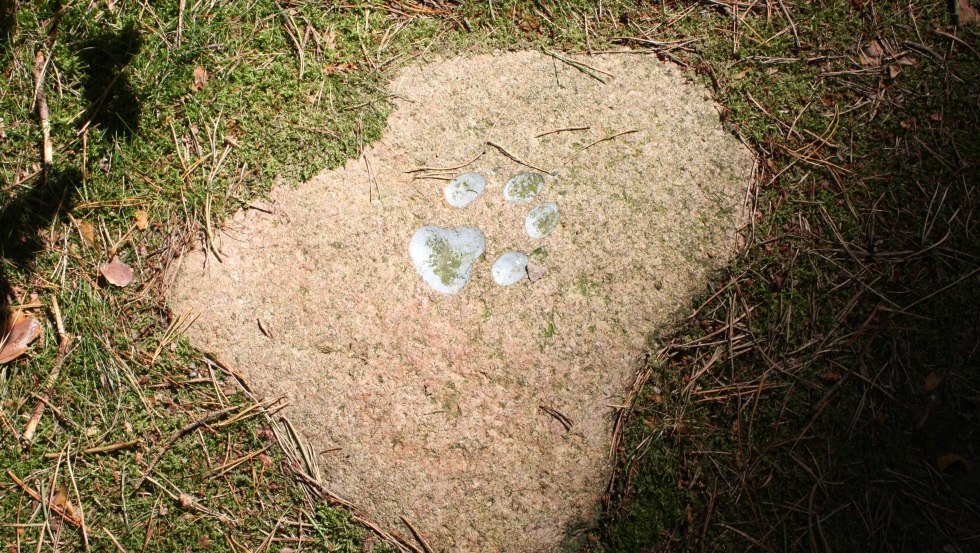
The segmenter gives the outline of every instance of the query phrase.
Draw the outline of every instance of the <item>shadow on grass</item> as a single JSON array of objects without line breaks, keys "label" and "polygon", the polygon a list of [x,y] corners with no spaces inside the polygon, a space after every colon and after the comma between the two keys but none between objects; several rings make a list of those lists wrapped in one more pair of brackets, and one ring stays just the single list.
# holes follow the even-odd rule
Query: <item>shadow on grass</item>
[{"label": "shadow on grass", "polygon": [[0,209],[0,256],[3,260],[0,264],[0,308],[6,307],[12,290],[6,271],[10,265],[19,270],[29,270],[35,258],[45,247],[43,233],[57,218],[70,212],[73,207],[76,189],[81,182],[81,172],[73,167],[50,170],[45,183],[40,180],[34,187],[23,191]]},{"label": "shadow on grass", "polygon": [[125,69],[143,45],[143,39],[130,21],[118,31],[104,32],[80,43],[79,54],[86,66],[85,75],[82,85],[83,93],[89,105],[85,113],[85,124],[102,128],[112,137],[128,138],[136,133],[143,105],[134,90]]},{"label": "shadow on grass", "polygon": [[[142,110],[142,102],[135,92],[125,69],[143,45],[143,39],[130,21],[120,29],[98,32],[92,36],[69,43],[66,48],[77,53],[82,62],[81,87],[87,106],[79,127],[87,129],[102,129],[106,140],[128,139],[136,133]],[[12,292],[9,270],[30,271],[35,258],[45,249],[43,233],[52,223],[72,210],[82,173],[78,167],[51,167],[31,187],[20,190],[0,208],[0,310],[7,308]],[[17,46],[13,44],[16,9],[13,2],[0,0],[0,56],[8,57]],[[53,27],[60,24],[61,4],[52,7]]]},{"label": "shadow on grass", "polygon": [[16,22],[16,12],[13,0],[0,0],[0,66],[4,66],[9,60],[12,50],[11,44],[15,30]]},{"label": "shadow on grass", "polygon": [[[778,77],[754,80],[745,75],[776,75],[766,56],[782,56],[790,47],[752,52],[758,56],[732,60],[722,47],[686,59],[704,70],[734,127],[747,135],[762,161],[754,242],[684,324],[647,368],[621,448],[607,515],[592,551],[950,551],[980,551],[980,237],[977,218],[980,154],[980,62],[977,27],[947,28],[945,11],[934,12],[928,28],[941,30],[925,39],[915,34],[920,21],[897,13],[882,18],[871,9],[793,4],[796,29],[804,42],[821,43],[843,62],[779,67]],[[879,45],[893,50],[903,67],[861,58],[856,52],[874,52]],[[828,37],[830,26],[844,27],[844,17],[858,21],[854,34]],[[793,138],[790,123],[809,127],[812,137]],[[823,98],[824,105],[808,120],[811,98]],[[886,37],[896,37],[910,50],[889,46]],[[821,144],[822,138],[836,133],[840,144]],[[891,100],[878,104],[873,99],[878,93]],[[807,82],[797,92],[793,79]]]}]

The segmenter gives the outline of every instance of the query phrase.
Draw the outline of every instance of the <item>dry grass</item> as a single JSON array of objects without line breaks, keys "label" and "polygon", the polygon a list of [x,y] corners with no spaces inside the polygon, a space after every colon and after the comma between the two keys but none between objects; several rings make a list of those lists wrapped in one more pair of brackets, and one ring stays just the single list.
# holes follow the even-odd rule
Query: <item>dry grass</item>
[{"label": "dry grass", "polygon": [[[713,84],[732,126],[764,159],[755,182],[756,221],[746,230],[748,250],[694,310],[680,334],[669,337],[635,385],[619,424],[620,470],[610,484],[609,526],[602,534],[609,550],[730,550],[871,551],[970,550],[978,545],[977,478],[968,466],[980,451],[975,429],[978,405],[978,246],[974,213],[978,140],[976,29],[951,26],[943,3],[919,2],[900,7],[869,1],[818,7],[795,2],[713,3],[720,13],[713,16],[678,7],[636,21],[632,43],[694,41],[702,46],[676,56]],[[666,467],[672,478],[657,480],[662,487],[674,484],[674,494],[638,496],[636,490],[659,478],[649,473]],[[704,36],[704,24],[724,38]]]}]

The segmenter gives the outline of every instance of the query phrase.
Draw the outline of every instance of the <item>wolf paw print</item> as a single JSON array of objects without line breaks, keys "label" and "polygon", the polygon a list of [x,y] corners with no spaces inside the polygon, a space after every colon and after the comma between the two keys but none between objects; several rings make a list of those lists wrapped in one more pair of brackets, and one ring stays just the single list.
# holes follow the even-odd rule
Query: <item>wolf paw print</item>
[{"label": "wolf paw print", "polygon": [[[486,245],[486,235],[477,227],[463,227],[452,229],[435,226],[423,226],[416,231],[409,244],[409,253],[416,270],[427,285],[439,293],[454,294],[462,290],[472,277],[474,266],[483,256]],[[518,251],[509,251],[500,255],[489,269],[494,283],[503,286],[510,286],[528,278],[535,281],[541,274],[529,265],[529,255]],[[472,172],[459,175],[445,187],[444,196],[447,203],[455,208],[464,208],[483,194],[487,187],[487,181],[481,174]],[[545,238],[557,227],[560,215],[558,206],[552,202],[543,202],[530,209],[524,219],[524,230],[529,237],[540,240]],[[544,177],[537,173],[525,172],[512,176],[504,186],[503,195],[508,202],[516,204],[528,204],[538,196],[544,185]]]}]

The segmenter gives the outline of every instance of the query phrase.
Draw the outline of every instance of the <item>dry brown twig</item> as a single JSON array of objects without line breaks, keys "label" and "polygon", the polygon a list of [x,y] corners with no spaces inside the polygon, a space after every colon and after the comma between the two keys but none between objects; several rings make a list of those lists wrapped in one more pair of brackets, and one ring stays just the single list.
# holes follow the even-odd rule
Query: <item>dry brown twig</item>
[{"label": "dry brown twig", "polygon": [[493,147],[506,157],[519,164],[536,170],[545,174],[550,174],[551,172],[547,170],[520,159],[509,152],[501,146],[491,141],[487,141],[486,144]]},{"label": "dry brown twig", "polygon": [[310,505],[314,505],[313,498],[347,509],[355,520],[369,529],[379,537],[400,550],[412,553],[425,553],[423,550],[395,532],[387,531],[379,524],[359,511],[352,503],[330,491],[319,479],[319,470],[316,463],[315,457],[286,417],[273,417],[273,413],[257,397],[242,375],[220,359],[205,357],[206,363],[232,377],[239,385],[247,397],[255,404],[270,426],[281,450],[289,461],[286,465],[296,479],[309,494]]},{"label": "dry brown twig", "polygon": [[39,401],[34,410],[21,436],[22,442],[26,445],[32,442],[49,397],[51,389],[59,377],[61,369],[67,356],[73,337],[66,332],[56,297],[52,296],[52,309],[56,322],[59,340],[57,356],[48,377],[41,388],[42,392],[39,397]]},{"label": "dry brown twig", "polygon": [[639,129],[633,129],[624,131],[598,139],[583,147],[567,158],[562,163],[566,164],[588,149],[596,145],[616,138],[622,136],[639,132]]},{"label": "dry brown twig", "polygon": [[[48,503],[48,508],[52,510],[74,526],[87,532],[90,530],[84,526],[79,518],[73,514],[68,512],[65,508],[53,502]],[[23,491],[35,501],[43,503],[42,495],[33,488],[28,485],[15,474],[11,469],[7,469],[7,474],[14,483]]]},{"label": "dry brown twig", "polygon": [[427,542],[424,537],[409,521],[405,516],[400,515],[399,517],[409,530],[418,543],[421,545],[422,549],[425,553],[434,553],[434,551],[431,547]]},{"label": "dry brown twig", "polygon": [[39,49],[35,54],[33,70],[33,75],[35,83],[34,96],[34,102],[42,132],[42,179],[47,179],[49,169],[53,163],[53,147],[50,135],[50,114],[45,91],[45,78],[48,61],[43,51]]},{"label": "dry brown twig", "polygon": [[203,425],[213,422],[238,409],[240,406],[231,406],[226,408],[211,412],[189,423],[171,435],[164,443],[160,450],[151,461],[133,488],[134,491],[138,490],[165,454],[179,438]]}]

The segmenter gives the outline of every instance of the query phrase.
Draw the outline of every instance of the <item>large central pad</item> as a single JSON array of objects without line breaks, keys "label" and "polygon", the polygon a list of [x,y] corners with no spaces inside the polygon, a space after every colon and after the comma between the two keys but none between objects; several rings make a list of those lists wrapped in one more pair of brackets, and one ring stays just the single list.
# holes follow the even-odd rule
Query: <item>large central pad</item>
[{"label": "large central pad", "polygon": [[[274,190],[271,209],[244,211],[227,223],[219,238],[220,263],[200,250],[185,256],[170,298],[174,312],[200,314],[187,333],[193,343],[236,367],[262,394],[289,397],[288,415],[318,453],[328,487],[394,529],[403,514],[436,548],[458,551],[552,551],[593,518],[608,473],[612,417],[647,350],[650,335],[663,330],[734,251],[753,161],[747,150],[721,128],[718,114],[702,89],[687,84],[677,71],[651,57],[632,53],[559,59],[531,51],[450,59],[403,69],[388,85],[395,107],[381,140],[365,148],[362,156],[299,186]],[[427,261],[444,242],[459,259],[446,282],[446,294],[423,281]],[[543,176],[533,200],[507,201],[503,190],[509,179],[525,173]],[[485,178],[485,192],[446,190],[447,184],[466,172]],[[412,259],[409,246],[419,228],[430,249]],[[486,238],[480,249],[451,233],[464,227],[475,242],[479,231]],[[505,252],[514,252],[491,273],[491,267]]]}]

